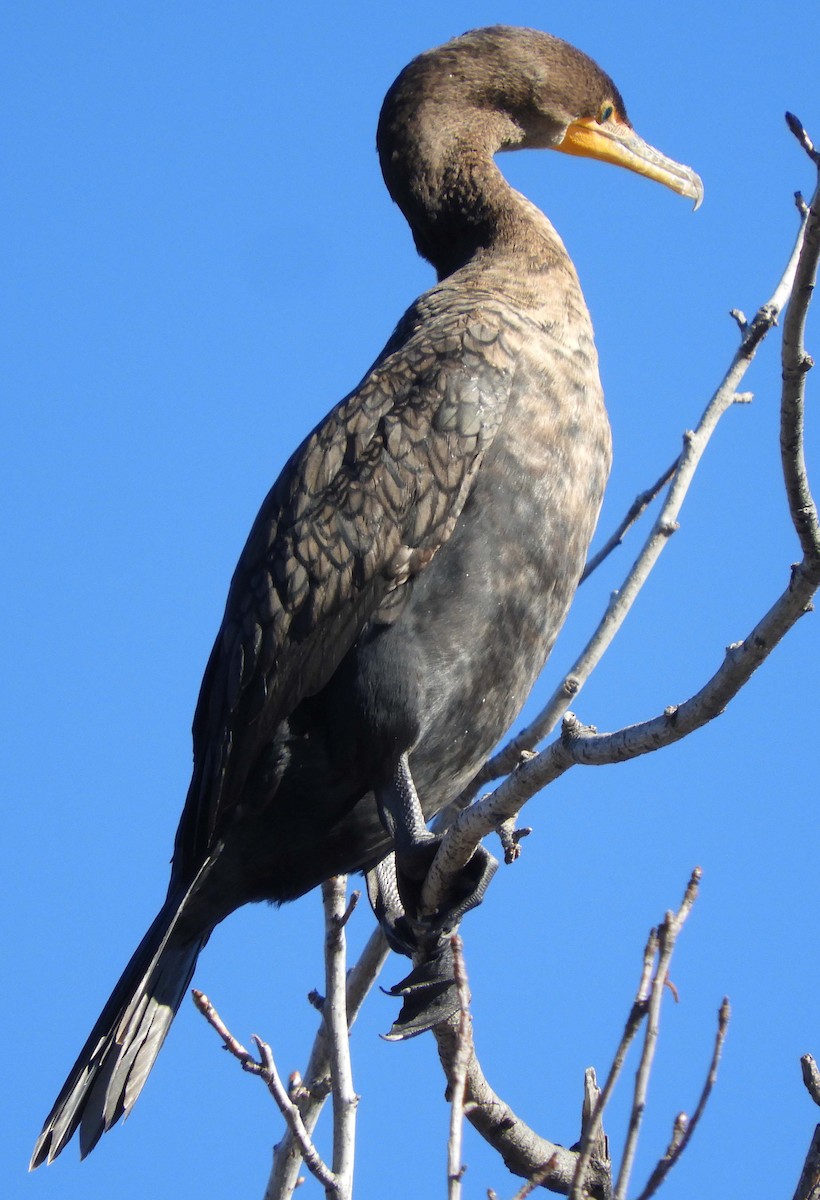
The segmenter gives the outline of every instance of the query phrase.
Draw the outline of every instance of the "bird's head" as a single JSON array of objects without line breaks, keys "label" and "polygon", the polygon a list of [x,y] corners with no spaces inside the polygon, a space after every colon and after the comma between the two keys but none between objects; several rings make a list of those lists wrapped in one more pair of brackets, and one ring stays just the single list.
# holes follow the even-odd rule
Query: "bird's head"
[{"label": "bird's head", "polygon": [[539,31],[518,27],[498,26],[475,30],[417,58],[401,74],[387,96],[380,123],[379,143],[385,175],[390,187],[390,164],[384,152],[397,134],[397,125],[406,130],[424,124],[426,134],[441,145],[480,140],[489,152],[522,148],[544,148],[598,159],[627,168],[694,200],[697,209],[703,197],[703,183],[694,171],[659,152],[637,135],[630,123],[622,96],[613,81],[592,59],[563,40]]}]

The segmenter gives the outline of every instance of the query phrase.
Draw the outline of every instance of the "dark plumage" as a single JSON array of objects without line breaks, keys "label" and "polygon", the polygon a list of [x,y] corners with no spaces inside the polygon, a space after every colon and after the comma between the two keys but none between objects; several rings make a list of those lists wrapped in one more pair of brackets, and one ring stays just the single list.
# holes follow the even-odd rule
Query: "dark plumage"
[{"label": "dark plumage", "polygon": [[[364,381],[330,413],[293,455],[262,506],[233,577],[223,622],[207,666],[193,725],[194,771],[176,839],[168,898],[111,996],[45,1125],[31,1165],[55,1158],[79,1126],[82,1155],[132,1106],[147,1076],[212,928],[235,908],[253,900],[292,900],[335,873],[373,868],[395,844],[400,891],[409,917],[435,843],[423,823],[463,789],[520,709],[553,644],[583,567],[610,464],[610,441],[590,323],[574,268],[544,214],[506,184],[492,159],[497,150],[524,147],[554,148],[614,160],[699,199],[698,177],[654,152],[633,134],[614,83],[585,55],[541,32],[500,27],[471,33],[410,63],[388,93],[379,122],[378,148],[387,187],[410,224],[418,249],[437,269],[440,283],[411,306]],[[468,882],[480,894],[481,869]]]}]

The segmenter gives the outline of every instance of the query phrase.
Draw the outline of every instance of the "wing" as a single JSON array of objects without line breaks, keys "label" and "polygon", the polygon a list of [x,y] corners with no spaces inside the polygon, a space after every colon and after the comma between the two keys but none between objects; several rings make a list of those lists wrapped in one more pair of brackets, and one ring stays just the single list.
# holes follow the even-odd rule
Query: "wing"
[{"label": "wing", "polygon": [[498,301],[452,312],[436,288],[410,310],[365,380],[326,417],[291,458],[263,504],[234,573],[223,621],[207,666],[194,719],[194,773],[179,828],[174,857],[174,878],[183,880],[198,869],[235,814],[249,772],[277,728],[304,698],[323,688],[369,619],[390,620],[399,607],[402,586],[424,569],[451,534],[482,461],[501,424],[510,390],[520,340]]}]

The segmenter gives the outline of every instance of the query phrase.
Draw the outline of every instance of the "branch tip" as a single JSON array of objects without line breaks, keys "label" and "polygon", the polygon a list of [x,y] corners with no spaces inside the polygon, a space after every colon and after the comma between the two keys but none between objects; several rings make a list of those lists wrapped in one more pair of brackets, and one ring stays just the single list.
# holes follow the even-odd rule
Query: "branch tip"
[{"label": "branch tip", "polygon": [[699,886],[704,872],[700,866],[696,866],[693,870],[684,897],[684,903],[692,904],[696,898]]},{"label": "branch tip", "polygon": [[361,890],[353,890],[350,895],[347,905],[343,913],[339,916],[333,918],[336,930],[343,928],[348,922],[359,902],[361,895]]},{"label": "branch tip", "polygon": [[800,1058],[802,1076],[804,1084],[815,1104],[820,1105],[820,1069],[811,1054],[806,1054]]},{"label": "branch tip", "polygon": [[809,137],[801,121],[793,114],[787,111],[785,114],[785,119],[790,131],[798,141],[801,146],[816,166],[820,167],[820,154]]},{"label": "branch tip", "polygon": [[515,818],[510,818],[499,823],[496,830],[503,849],[505,863],[509,865],[518,859],[521,854],[520,842],[532,833],[532,827],[515,828]]},{"label": "branch tip", "polygon": [[664,980],[664,985],[670,992],[676,1004],[680,1003],[680,995],[677,987],[672,980],[667,977]]}]

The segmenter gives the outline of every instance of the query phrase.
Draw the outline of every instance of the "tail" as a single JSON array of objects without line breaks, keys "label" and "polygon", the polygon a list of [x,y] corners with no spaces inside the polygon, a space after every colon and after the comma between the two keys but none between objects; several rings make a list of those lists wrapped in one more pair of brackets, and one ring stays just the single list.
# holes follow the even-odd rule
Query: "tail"
[{"label": "tail", "polygon": [[37,1141],[29,1168],[33,1169],[56,1158],[80,1126],[80,1156],[84,1158],[94,1147],[102,1135],[132,1108],[148,1076],[191,979],[198,956],[210,933],[183,941],[175,930],[187,896],[176,895],[166,901],[123,973],[71,1071]]}]

